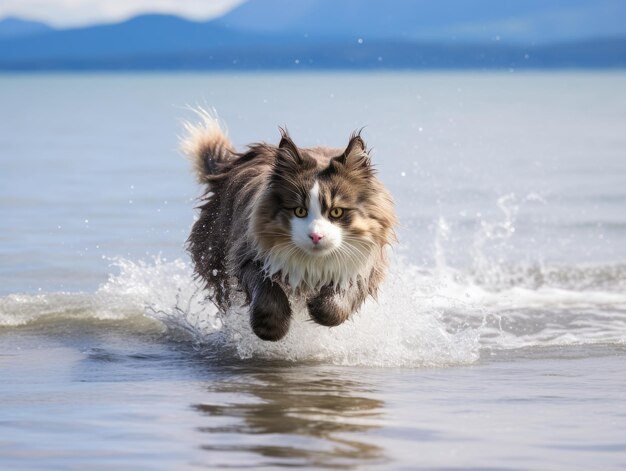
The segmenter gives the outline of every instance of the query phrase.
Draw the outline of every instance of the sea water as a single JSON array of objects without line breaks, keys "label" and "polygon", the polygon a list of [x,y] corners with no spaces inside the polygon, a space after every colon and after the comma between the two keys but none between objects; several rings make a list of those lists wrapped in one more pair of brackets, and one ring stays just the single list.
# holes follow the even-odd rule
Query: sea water
[{"label": "sea water", "polygon": [[[33,75],[0,75],[0,458],[2,469],[190,469],[212,467],[261,467],[437,469],[616,469],[626,466],[626,79],[623,72],[501,73]],[[251,332],[244,308],[218,313],[195,280],[184,248],[200,190],[177,146],[183,120],[194,120],[193,106],[215,107],[239,150],[256,141],[278,142],[278,126],[286,125],[297,145],[345,145],[352,130],[362,128],[381,178],[393,193],[400,220],[390,271],[379,296],[343,325],[330,329],[313,324],[298,310],[288,336],[278,344],[259,341]]]}]

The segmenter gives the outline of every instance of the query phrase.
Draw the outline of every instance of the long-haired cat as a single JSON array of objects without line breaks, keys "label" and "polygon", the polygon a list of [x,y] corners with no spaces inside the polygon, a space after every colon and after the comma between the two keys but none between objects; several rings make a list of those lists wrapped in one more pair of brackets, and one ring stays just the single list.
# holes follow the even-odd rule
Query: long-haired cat
[{"label": "long-haired cat", "polygon": [[352,135],[345,150],[322,147],[298,148],[284,129],[278,146],[264,143],[251,144],[243,153],[236,152],[216,118],[200,109],[203,122],[198,125],[187,125],[188,134],[182,143],[183,150],[192,160],[198,180],[206,186],[198,219],[193,226],[188,242],[196,273],[204,282],[217,306],[224,311],[232,304],[237,291],[243,291],[249,306],[251,326],[255,334],[263,340],[278,341],[288,332],[292,311],[290,303],[297,297],[305,299],[309,315],[317,323],[326,326],[337,326],[358,310],[368,295],[375,296],[386,270],[385,247],[393,240],[396,218],[391,196],[375,175],[365,143],[357,132]]}]

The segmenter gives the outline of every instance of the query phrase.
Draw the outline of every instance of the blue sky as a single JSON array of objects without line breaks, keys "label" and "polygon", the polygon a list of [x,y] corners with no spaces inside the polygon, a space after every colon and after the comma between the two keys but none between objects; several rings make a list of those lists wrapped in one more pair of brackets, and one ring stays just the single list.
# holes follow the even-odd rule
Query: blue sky
[{"label": "blue sky", "polygon": [[0,18],[8,16],[16,16],[41,21],[57,27],[65,27],[85,25],[104,22],[115,22],[141,13],[150,12],[170,13],[196,19],[207,19],[221,14],[243,2],[243,0],[0,0]]}]

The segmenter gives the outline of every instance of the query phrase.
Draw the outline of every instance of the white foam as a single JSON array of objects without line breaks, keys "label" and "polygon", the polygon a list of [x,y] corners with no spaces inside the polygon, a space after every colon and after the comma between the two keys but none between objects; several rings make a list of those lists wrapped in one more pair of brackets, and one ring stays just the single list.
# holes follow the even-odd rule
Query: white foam
[{"label": "white foam", "polygon": [[[177,262],[177,266],[181,271],[176,278],[177,284],[164,291],[159,283],[152,283],[159,292],[159,299],[150,298],[151,305],[146,312],[172,328],[185,331],[198,343],[215,346],[233,352],[240,359],[258,358],[294,361],[318,361],[341,365],[398,366],[442,366],[474,363],[479,357],[478,331],[470,328],[458,333],[449,333],[440,318],[440,311],[420,305],[420,300],[412,295],[415,279],[411,270],[396,270],[384,285],[377,302],[370,299],[351,320],[335,328],[322,327],[310,321],[303,306],[295,306],[290,331],[284,339],[276,343],[260,341],[250,330],[247,308],[235,308],[222,315],[210,302],[203,301],[203,293],[195,283],[190,282],[190,268]],[[147,267],[137,267],[125,262],[122,275],[109,283],[119,287],[125,283],[121,280],[140,278],[134,271],[143,272]]]},{"label": "white foam", "polygon": [[479,355],[479,336],[477,330],[469,328],[457,333],[448,333],[442,320],[440,311],[421,304],[419,298],[413,297],[415,280],[409,270],[394,272],[382,288],[378,301],[369,300],[361,310],[348,321],[340,326],[332,328],[323,327],[311,322],[302,306],[296,308],[290,331],[283,341],[275,343],[264,342],[255,337],[248,326],[247,314],[240,312],[229,312],[224,319],[224,335],[229,345],[233,346],[241,358],[257,357],[298,361],[313,360],[342,365],[396,366],[439,366],[469,364],[475,362]]},{"label": "white foam", "polygon": [[[626,322],[626,294],[620,291],[544,285],[533,287],[528,279],[515,285],[480,284],[482,277],[441,266],[431,269],[419,268],[396,258],[377,302],[369,300],[360,312],[343,325],[333,328],[322,327],[309,321],[303,307],[296,307],[291,329],[285,339],[276,343],[263,342],[254,336],[249,326],[246,308],[241,308],[222,314],[209,302],[204,301],[204,294],[193,280],[191,266],[180,260],[167,262],[157,258],[149,263],[118,260],[119,274],[114,275],[93,294],[69,293],[30,295],[11,295],[0,299],[0,325],[6,327],[36,323],[41,320],[57,319],[129,320],[129,329],[147,328],[138,319],[157,321],[165,332],[181,332],[194,343],[241,359],[252,358],[278,359],[292,361],[317,361],[339,365],[398,366],[406,367],[464,365],[478,360],[481,349],[504,349],[560,345],[606,343],[626,343],[623,326]],[[622,273],[614,267],[595,268],[586,271],[576,267],[578,283],[582,273],[605,280],[608,274]],[[593,279],[583,283],[594,287]]]}]

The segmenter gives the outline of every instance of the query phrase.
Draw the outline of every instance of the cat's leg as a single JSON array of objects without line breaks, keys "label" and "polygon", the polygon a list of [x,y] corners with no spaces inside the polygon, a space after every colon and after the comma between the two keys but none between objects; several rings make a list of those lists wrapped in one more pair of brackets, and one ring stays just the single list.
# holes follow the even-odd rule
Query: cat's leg
[{"label": "cat's leg", "polygon": [[262,340],[277,341],[284,337],[288,332],[291,316],[291,310],[288,298],[282,288],[265,276],[257,262],[249,261],[242,266],[240,279],[243,287],[246,292],[250,305],[250,321],[253,332]]},{"label": "cat's leg", "polygon": [[356,285],[344,290],[337,290],[331,286],[324,286],[317,295],[307,301],[307,305],[310,317],[318,324],[331,327],[339,325],[349,318],[352,313],[358,310],[367,296],[367,292],[361,283],[357,283]]}]

